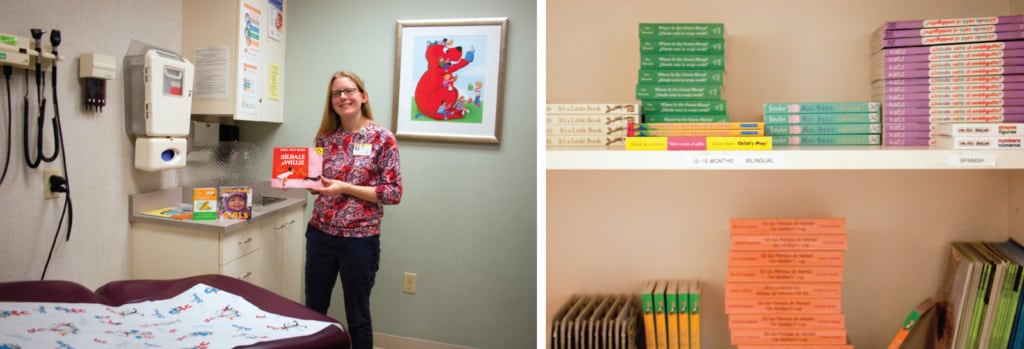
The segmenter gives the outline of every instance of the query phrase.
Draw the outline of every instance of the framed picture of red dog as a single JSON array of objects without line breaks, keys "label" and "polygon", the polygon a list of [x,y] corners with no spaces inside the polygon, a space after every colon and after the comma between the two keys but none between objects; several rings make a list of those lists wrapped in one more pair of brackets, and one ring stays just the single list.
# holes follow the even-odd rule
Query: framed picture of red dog
[{"label": "framed picture of red dog", "polygon": [[432,20],[399,20],[397,24],[396,54],[392,130],[397,138],[450,142],[477,143],[500,143],[502,99],[505,65],[505,46],[508,18],[481,18],[475,19]]}]

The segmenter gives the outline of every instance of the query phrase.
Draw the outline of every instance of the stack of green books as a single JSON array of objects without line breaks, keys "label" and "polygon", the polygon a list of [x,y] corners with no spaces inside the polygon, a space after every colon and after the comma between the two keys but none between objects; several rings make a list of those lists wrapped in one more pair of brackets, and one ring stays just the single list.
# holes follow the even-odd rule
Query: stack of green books
[{"label": "stack of green books", "polygon": [[640,51],[640,66],[636,88],[636,98],[642,101],[643,122],[729,122],[725,101],[722,97],[725,73],[725,29],[723,23],[639,23]]}]

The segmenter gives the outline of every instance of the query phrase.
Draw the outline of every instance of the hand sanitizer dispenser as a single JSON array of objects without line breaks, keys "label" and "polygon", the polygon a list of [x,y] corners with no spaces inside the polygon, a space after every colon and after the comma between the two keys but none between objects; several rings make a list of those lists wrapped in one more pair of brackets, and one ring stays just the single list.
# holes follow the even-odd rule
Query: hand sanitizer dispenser
[{"label": "hand sanitizer dispenser", "polygon": [[189,133],[194,67],[188,60],[176,54],[151,48],[141,55],[125,56],[126,80],[126,127],[129,134],[139,136],[135,140],[135,168],[146,171],[156,171],[184,167],[187,150],[186,137]]}]

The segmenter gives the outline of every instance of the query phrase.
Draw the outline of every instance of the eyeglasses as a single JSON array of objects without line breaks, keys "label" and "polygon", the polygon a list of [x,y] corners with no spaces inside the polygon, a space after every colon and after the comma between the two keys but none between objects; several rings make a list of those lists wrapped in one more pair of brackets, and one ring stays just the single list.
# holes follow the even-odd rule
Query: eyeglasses
[{"label": "eyeglasses", "polygon": [[357,88],[345,88],[347,89],[337,90],[331,91],[331,96],[332,98],[336,98],[340,96],[349,96],[361,91]]}]

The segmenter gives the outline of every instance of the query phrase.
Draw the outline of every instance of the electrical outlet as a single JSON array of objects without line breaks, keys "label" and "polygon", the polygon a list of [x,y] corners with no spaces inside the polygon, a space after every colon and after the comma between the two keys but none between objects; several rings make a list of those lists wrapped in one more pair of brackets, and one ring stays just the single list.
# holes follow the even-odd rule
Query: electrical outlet
[{"label": "electrical outlet", "polygon": [[416,290],[417,274],[413,273],[405,272],[403,279],[403,292],[409,294],[415,294]]},{"label": "electrical outlet", "polygon": [[50,177],[55,176],[60,176],[60,168],[45,168],[43,172],[43,186],[44,190],[43,195],[44,199],[54,199],[59,197],[59,193],[51,191],[50,181]]}]

